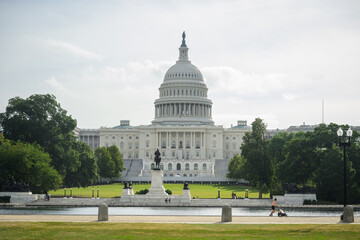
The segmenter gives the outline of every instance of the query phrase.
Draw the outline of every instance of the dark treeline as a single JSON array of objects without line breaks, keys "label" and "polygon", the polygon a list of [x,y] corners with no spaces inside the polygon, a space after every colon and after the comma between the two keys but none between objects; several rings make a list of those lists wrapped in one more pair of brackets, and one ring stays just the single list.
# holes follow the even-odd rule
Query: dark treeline
[{"label": "dark treeline", "polygon": [[[238,179],[243,178],[248,180],[252,185],[269,190],[271,194],[281,194],[285,192],[284,184],[294,184],[301,188],[306,185],[307,189],[315,188],[319,200],[339,203],[343,203],[344,166],[343,148],[338,146],[338,137],[336,132],[340,127],[345,130],[349,129],[349,125],[339,125],[332,123],[328,125],[321,124],[312,132],[306,132],[291,133],[281,132],[274,136],[269,140],[267,139],[265,125],[261,119],[256,119],[252,124],[252,132],[246,133],[243,143],[241,147],[242,152],[241,156],[237,155],[232,158],[228,168],[229,172],[228,177]],[[360,153],[359,134],[355,130],[351,139],[351,147],[346,148],[347,160],[346,170],[347,172],[347,198],[349,203],[359,203],[360,195]]]}]

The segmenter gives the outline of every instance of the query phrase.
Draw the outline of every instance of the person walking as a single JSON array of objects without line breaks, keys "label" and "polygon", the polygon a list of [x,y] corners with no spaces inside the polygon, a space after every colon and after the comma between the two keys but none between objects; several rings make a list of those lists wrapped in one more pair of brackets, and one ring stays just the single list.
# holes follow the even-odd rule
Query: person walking
[{"label": "person walking", "polygon": [[272,203],[272,210],[269,216],[273,216],[273,214],[275,211],[277,204],[277,199],[275,198]]}]

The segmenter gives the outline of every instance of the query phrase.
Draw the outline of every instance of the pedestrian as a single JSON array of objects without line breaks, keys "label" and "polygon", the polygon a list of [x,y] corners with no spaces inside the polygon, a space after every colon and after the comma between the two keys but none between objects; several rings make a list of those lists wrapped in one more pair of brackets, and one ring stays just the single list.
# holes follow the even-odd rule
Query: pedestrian
[{"label": "pedestrian", "polygon": [[165,201],[165,203],[168,203],[168,198],[166,198]]},{"label": "pedestrian", "polygon": [[277,203],[277,199],[275,198],[272,203],[272,210],[269,216],[273,216],[273,214],[275,211]]}]

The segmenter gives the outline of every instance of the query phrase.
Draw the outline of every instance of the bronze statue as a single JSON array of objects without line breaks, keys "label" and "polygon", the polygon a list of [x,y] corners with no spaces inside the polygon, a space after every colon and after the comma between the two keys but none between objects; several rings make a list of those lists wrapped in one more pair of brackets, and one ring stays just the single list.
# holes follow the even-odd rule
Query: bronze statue
[{"label": "bronze statue", "polygon": [[160,168],[161,157],[159,156],[161,155],[159,150],[157,149],[155,153],[155,158],[154,160],[156,164],[155,169],[159,170]]}]

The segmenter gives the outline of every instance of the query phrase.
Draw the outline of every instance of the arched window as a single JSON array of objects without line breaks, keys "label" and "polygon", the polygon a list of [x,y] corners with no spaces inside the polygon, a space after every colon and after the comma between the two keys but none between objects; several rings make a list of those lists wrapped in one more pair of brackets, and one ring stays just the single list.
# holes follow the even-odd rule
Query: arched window
[{"label": "arched window", "polygon": [[164,177],[167,177],[167,174],[164,174]]},{"label": "arched window", "polygon": [[203,170],[207,170],[207,166],[205,162],[203,165]]},{"label": "arched window", "polygon": [[198,170],[198,164],[196,162],[194,165],[194,170]]},{"label": "arched window", "polygon": [[185,166],[185,170],[190,170],[189,167],[190,169],[189,164],[190,163],[186,163]]},{"label": "arched window", "polygon": [[172,164],[170,162],[168,165],[168,170],[170,170],[171,172],[172,168]]},{"label": "arched window", "polygon": [[155,163],[151,163],[151,169],[154,169],[155,167]]},{"label": "arched window", "polygon": [[177,163],[177,170],[181,170],[181,164],[179,163]]},{"label": "arched window", "polygon": [[163,170],[164,168],[163,163],[160,163],[160,169]]},{"label": "arched window", "polygon": [[168,175],[171,177],[173,177],[173,174]]},{"label": "arched window", "polygon": [[187,177],[187,174],[184,174],[183,177]]}]

